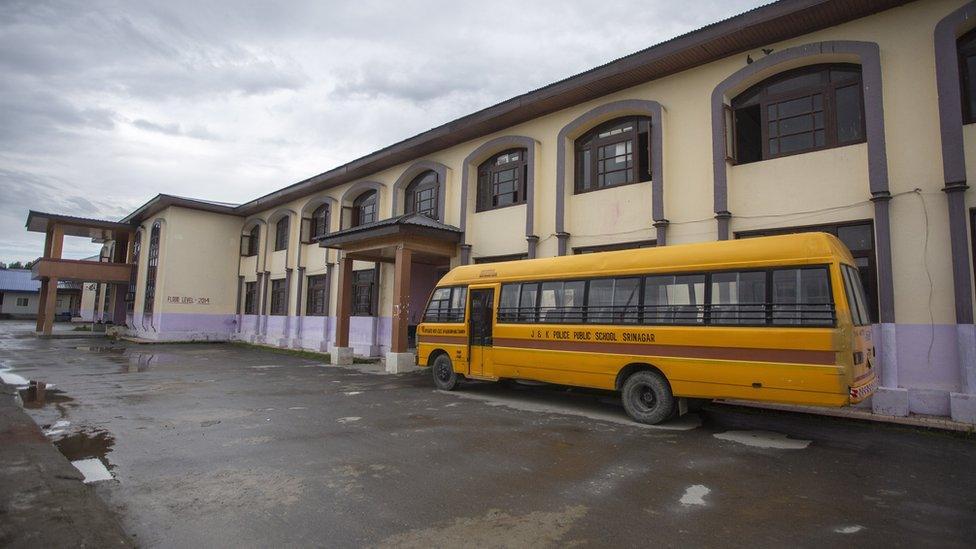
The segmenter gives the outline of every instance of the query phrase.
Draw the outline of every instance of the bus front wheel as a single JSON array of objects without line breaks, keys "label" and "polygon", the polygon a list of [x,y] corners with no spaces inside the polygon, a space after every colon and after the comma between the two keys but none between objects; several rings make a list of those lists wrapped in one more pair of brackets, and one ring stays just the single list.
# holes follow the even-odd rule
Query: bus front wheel
[{"label": "bus front wheel", "polygon": [[454,370],[451,359],[445,354],[441,354],[432,362],[432,376],[436,387],[441,390],[450,391],[455,389],[459,381],[459,377]]},{"label": "bus front wheel", "polygon": [[669,383],[662,375],[654,371],[642,370],[630,375],[624,383],[621,391],[623,404],[626,411],[635,421],[647,424],[657,424],[671,417],[675,406],[675,401]]}]

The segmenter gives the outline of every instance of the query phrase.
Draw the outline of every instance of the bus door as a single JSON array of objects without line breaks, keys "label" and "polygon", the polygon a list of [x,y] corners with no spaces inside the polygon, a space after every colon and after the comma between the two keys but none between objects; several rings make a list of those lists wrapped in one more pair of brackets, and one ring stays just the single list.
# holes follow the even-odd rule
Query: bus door
[{"label": "bus door", "polygon": [[477,377],[493,377],[492,350],[492,337],[494,292],[494,288],[469,289],[470,302],[469,331],[469,375]]}]

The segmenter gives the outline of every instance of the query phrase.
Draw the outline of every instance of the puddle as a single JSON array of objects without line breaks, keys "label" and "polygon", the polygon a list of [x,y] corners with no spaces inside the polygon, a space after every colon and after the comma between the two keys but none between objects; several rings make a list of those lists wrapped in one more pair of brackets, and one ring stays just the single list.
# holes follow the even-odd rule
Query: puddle
[{"label": "puddle", "polygon": [[70,463],[84,475],[83,483],[89,484],[100,481],[112,480],[113,476],[100,459],[94,458],[88,458],[90,459],[76,460]]},{"label": "puddle", "polygon": [[54,442],[63,455],[71,461],[96,458],[106,461],[107,454],[111,452],[114,445],[114,437],[105,430],[94,429],[81,431],[59,439]]},{"label": "puddle", "polygon": [[785,434],[767,431],[729,431],[722,433],[717,433],[713,435],[717,439],[735,442],[753,447],[790,450],[807,448],[811,442],[810,440],[792,439]]},{"label": "puddle", "polygon": [[63,391],[56,389],[51,389],[49,384],[47,389],[39,394],[27,388],[19,390],[24,409],[39,409],[52,404],[56,405],[74,401],[74,399],[66,395]]},{"label": "puddle", "polygon": [[684,494],[679,501],[682,505],[696,505],[700,506],[707,505],[703,498],[710,493],[710,489],[703,485],[692,485],[687,488]]},{"label": "puddle", "polygon": [[60,420],[51,425],[43,427],[43,431],[44,435],[51,437],[57,436],[65,432],[65,429],[70,425],[70,421]]}]

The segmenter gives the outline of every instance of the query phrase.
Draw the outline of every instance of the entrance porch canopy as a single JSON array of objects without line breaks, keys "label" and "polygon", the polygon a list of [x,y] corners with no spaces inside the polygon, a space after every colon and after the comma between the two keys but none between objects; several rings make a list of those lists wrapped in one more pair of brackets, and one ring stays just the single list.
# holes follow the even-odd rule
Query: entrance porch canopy
[{"label": "entrance porch canopy", "polygon": [[392,318],[393,329],[391,345],[391,353],[407,353],[410,294],[411,263],[444,264],[455,256],[463,233],[460,229],[418,214],[407,214],[338,231],[316,239],[320,246],[340,250],[338,288],[338,303],[336,333],[336,348],[349,348],[349,327],[352,305],[351,283],[354,260],[394,263],[394,292]]},{"label": "entrance porch canopy", "polygon": [[[59,281],[113,283],[115,287],[117,308],[114,315],[124,320],[125,310],[123,297],[132,276],[134,265],[128,263],[129,245],[136,226],[125,223],[40,212],[30,210],[25,226],[28,231],[46,233],[43,254],[32,266],[32,279],[41,281],[40,299],[37,318],[37,331],[51,335],[55,309],[55,294]],[[95,242],[115,241],[114,255],[103,261],[70,260],[62,258],[64,236],[90,238]]]}]

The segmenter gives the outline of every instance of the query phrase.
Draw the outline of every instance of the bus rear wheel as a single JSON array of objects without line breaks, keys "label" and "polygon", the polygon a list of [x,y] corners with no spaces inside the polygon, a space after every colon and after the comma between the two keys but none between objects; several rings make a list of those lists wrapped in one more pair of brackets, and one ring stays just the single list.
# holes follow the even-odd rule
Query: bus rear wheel
[{"label": "bus rear wheel", "polygon": [[459,381],[459,377],[454,370],[451,359],[445,354],[440,354],[433,362],[431,367],[433,380],[436,387],[441,390],[447,391],[451,391],[455,389]]},{"label": "bus rear wheel", "polygon": [[675,408],[675,401],[669,383],[660,373],[646,370],[636,372],[628,377],[624,383],[621,391],[623,404],[626,411],[631,418],[638,422],[648,424],[656,424],[670,418]]}]

